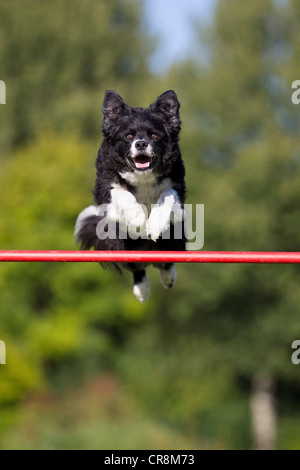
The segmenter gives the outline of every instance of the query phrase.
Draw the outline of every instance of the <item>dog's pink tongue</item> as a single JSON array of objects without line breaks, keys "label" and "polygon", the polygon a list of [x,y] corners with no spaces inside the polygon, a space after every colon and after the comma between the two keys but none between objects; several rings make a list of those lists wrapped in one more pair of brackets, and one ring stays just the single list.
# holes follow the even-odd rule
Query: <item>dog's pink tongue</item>
[{"label": "dog's pink tongue", "polygon": [[148,162],[143,163],[139,162],[136,162],[136,167],[139,168],[146,168],[148,167],[150,163]]}]

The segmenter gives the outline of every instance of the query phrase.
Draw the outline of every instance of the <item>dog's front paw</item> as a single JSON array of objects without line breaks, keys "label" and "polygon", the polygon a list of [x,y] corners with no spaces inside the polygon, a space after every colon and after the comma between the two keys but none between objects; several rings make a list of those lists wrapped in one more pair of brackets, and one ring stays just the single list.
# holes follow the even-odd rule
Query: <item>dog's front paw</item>
[{"label": "dog's front paw", "polygon": [[186,220],[186,213],[185,209],[183,209],[180,203],[175,203],[172,209],[172,221],[174,224],[182,222]]},{"label": "dog's front paw", "polygon": [[146,233],[148,238],[154,241],[156,241],[163,233],[169,229],[170,225],[170,211],[168,207],[158,206],[152,209],[151,213],[146,225]]},{"label": "dog's front paw", "polygon": [[120,207],[111,203],[108,214],[108,219],[114,222],[118,222],[124,230],[136,234],[137,232],[141,233],[145,233],[145,229],[147,217],[147,212],[143,206],[137,203],[133,203],[125,207]]},{"label": "dog's front paw", "polygon": [[135,232],[135,234],[138,230],[140,234],[141,233],[145,232],[146,219],[147,215],[147,214],[142,205],[138,204],[132,204],[132,205],[128,207],[124,215],[128,231],[131,232]]}]

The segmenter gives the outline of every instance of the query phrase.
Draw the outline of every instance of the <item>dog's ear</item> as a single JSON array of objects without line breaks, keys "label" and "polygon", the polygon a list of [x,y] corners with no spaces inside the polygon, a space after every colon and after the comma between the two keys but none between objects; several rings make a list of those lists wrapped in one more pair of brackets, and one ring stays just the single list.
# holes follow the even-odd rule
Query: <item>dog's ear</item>
[{"label": "dog's ear", "polygon": [[107,90],[105,93],[102,109],[103,114],[103,118],[102,129],[105,134],[109,133],[110,129],[114,126],[117,125],[118,121],[121,116],[130,115],[130,108],[117,93],[113,90]]},{"label": "dog's ear", "polygon": [[169,90],[164,93],[158,97],[156,101],[149,106],[149,111],[154,113],[160,115],[163,119],[168,128],[174,136],[178,135],[181,129],[181,122],[179,112],[180,104],[176,94],[173,90]]}]

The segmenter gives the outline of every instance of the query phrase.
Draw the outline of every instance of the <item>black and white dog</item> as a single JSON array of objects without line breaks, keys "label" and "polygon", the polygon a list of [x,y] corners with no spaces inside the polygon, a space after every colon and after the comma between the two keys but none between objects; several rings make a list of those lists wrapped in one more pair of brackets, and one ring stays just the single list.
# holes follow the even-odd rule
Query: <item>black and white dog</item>
[{"label": "black and white dog", "polygon": [[[110,90],[105,93],[103,105],[103,118],[102,129],[104,137],[96,162],[97,176],[94,191],[95,202],[98,206],[89,206],[78,215],[74,233],[82,249],[109,250],[156,250],[160,251],[185,250],[186,241],[183,227],[184,221],[185,171],[178,143],[181,124],[179,113],[180,104],[174,91],[170,90],[164,93],[146,109],[129,107],[115,91]],[[146,275],[147,263],[120,263],[115,265],[119,270],[123,267],[131,271],[134,277],[134,286],[133,291],[138,300],[142,302],[148,299],[150,294],[150,283]],[[160,271],[160,279],[165,288],[172,288],[177,278],[174,263],[153,263]],[[114,223],[117,230],[114,236],[99,236],[98,223],[104,220],[103,206],[106,208],[105,221]],[[176,235],[177,226],[180,236]]]}]

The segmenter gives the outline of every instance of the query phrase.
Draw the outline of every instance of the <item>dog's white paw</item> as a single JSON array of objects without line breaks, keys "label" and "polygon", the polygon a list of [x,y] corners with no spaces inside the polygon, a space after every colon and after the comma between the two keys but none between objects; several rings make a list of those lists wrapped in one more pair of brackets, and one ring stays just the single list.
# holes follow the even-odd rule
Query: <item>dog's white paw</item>
[{"label": "dog's white paw", "polygon": [[142,303],[148,300],[150,296],[151,292],[151,287],[149,279],[145,275],[144,277],[140,283],[134,285],[133,290],[133,292],[137,299]]},{"label": "dog's white paw", "polygon": [[147,237],[155,241],[165,232],[169,230],[171,222],[175,224],[181,222],[185,219],[185,212],[182,208],[180,203],[173,203],[175,204],[166,203],[153,207],[146,225],[146,231]]},{"label": "dog's white paw", "polygon": [[147,237],[155,241],[162,235],[162,233],[168,230],[170,226],[170,209],[165,206],[157,206],[152,209],[151,213],[146,225],[146,231]]},{"label": "dog's white paw", "polygon": [[116,205],[110,204],[108,215],[109,220],[119,223],[125,231],[128,230],[129,232],[136,233],[139,228],[139,233],[145,233],[145,230],[147,214],[142,205],[137,203],[133,203],[124,208],[122,208]]},{"label": "dog's white paw", "polygon": [[174,286],[175,282],[176,282],[177,276],[176,272],[175,265],[173,265],[167,270],[163,270],[165,269],[160,270],[160,279],[162,284],[164,288],[168,289]]},{"label": "dog's white paw", "polygon": [[186,212],[182,207],[180,203],[175,203],[172,209],[171,219],[174,224],[185,221],[186,217]]},{"label": "dog's white paw", "polygon": [[108,208],[107,217],[109,221],[114,222],[119,222],[121,214],[120,210],[118,206],[112,203],[111,203],[106,207]]},{"label": "dog's white paw", "polygon": [[132,230],[136,231],[135,230],[139,228],[141,228],[141,229],[145,226],[146,222],[146,214],[144,210],[142,205],[136,203],[128,207],[124,214],[125,221],[129,231]]}]

